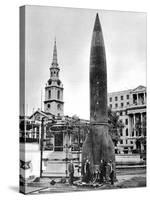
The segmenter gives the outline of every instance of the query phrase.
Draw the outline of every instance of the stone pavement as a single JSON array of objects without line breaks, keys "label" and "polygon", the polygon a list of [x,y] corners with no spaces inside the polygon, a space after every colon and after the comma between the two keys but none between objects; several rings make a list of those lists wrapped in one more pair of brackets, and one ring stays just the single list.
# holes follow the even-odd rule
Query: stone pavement
[{"label": "stone pavement", "polygon": [[[68,182],[64,183],[60,183],[60,179],[55,179],[56,183],[53,184],[55,185],[50,184],[50,183],[52,179],[47,178],[43,178],[39,181],[41,182],[36,182],[27,186],[26,187],[26,194],[31,194],[55,193],[69,192],[82,191],[91,191],[105,189],[115,189],[120,188],[135,187],[146,186],[146,174],[139,174],[135,175],[121,175],[117,176],[117,180],[119,180],[113,184],[115,185],[111,185],[110,183],[101,185],[102,186],[97,187],[93,187],[89,185],[78,186],[74,185],[69,185],[69,183]],[[141,182],[142,184],[139,183]]]}]

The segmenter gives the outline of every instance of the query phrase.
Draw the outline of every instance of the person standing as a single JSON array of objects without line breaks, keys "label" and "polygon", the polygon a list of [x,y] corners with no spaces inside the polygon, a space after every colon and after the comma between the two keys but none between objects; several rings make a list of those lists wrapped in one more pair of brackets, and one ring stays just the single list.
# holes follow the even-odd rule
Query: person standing
[{"label": "person standing", "polygon": [[111,161],[110,162],[110,178],[112,186],[114,183],[114,177],[115,163]]},{"label": "person standing", "polygon": [[106,182],[107,184],[110,180],[111,168],[111,164],[109,160],[106,165]]},{"label": "person standing", "polygon": [[105,173],[105,169],[104,162],[105,161],[101,160],[100,165],[100,183],[103,183],[104,181]]},{"label": "person standing", "polygon": [[96,182],[99,183],[100,183],[100,170],[98,169],[96,169],[96,175],[95,173]]},{"label": "person standing", "polygon": [[73,161],[71,160],[68,166],[69,178],[69,184],[72,185],[73,184],[74,174],[74,168]]},{"label": "person standing", "polygon": [[107,172],[106,174],[107,168],[107,163],[104,159],[102,162],[102,167],[103,179],[104,182],[104,178],[106,182],[107,180]]},{"label": "person standing", "polygon": [[89,182],[91,178],[90,167],[90,163],[88,159],[87,159],[85,163],[84,170],[85,178],[85,182],[89,183],[87,182]]}]

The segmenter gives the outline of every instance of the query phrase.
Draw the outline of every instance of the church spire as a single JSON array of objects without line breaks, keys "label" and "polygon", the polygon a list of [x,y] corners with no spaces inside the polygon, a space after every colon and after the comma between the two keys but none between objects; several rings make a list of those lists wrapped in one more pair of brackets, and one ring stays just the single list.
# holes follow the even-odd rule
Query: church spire
[{"label": "church spire", "polygon": [[56,39],[55,37],[54,45],[53,54],[52,67],[57,67],[58,66],[57,57],[57,50],[56,43]]},{"label": "church spire", "polygon": [[63,116],[63,108],[64,104],[63,99],[63,85],[60,80],[59,77],[59,73],[60,69],[58,66],[57,58],[57,54],[56,39],[54,41],[53,56],[51,65],[49,69],[50,71],[50,76],[45,87],[45,93],[44,110],[45,112],[50,113],[56,116]]}]

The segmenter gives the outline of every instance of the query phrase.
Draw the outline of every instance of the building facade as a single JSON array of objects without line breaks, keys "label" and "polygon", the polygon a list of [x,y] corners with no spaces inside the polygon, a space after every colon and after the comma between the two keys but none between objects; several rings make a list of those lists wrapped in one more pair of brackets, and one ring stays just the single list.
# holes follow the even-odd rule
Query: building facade
[{"label": "building facade", "polygon": [[147,96],[146,91],[146,87],[142,86],[138,86],[137,88],[118,92],[113,92],[108,94],[108,106],[113,110],[111,111],[116,111],[119,116],[119,119],[123,122],[124,126],[124,127],[120,133],[120,140],[117,145],[117,153],[125,154],[128,153],[136,153],[138,149],[139,150],[142,151],[146,151],[146,144],[143,142],[138,142],[141,140],[146,137],[146,102]]}]

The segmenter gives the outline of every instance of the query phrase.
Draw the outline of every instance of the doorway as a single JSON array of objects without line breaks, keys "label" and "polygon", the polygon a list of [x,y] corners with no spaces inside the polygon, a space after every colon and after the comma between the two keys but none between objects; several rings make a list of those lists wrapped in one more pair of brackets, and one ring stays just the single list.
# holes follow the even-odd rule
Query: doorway
[{"label": "doorway", "polygon": [[61,133],[55,133],[54,146],[54,151],[63,151],[63,133],[59,132]]}]

